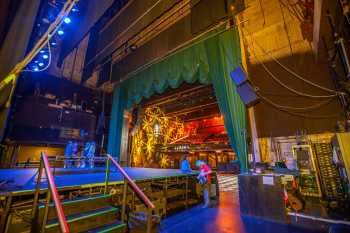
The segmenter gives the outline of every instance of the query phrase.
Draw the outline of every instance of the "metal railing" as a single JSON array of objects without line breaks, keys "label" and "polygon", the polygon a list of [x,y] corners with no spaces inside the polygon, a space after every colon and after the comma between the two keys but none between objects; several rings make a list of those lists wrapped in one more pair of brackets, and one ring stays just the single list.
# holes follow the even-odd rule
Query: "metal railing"
[{"label": "metal railing", "polygon": [[56,186],[51,169],[48,158],[45,152],[42,152],[41,155],[40,165],[39,167],[36,188],[34,198],[32,214],[33,222],[35,224],[34,222],[37,216],[38,207],[38,203],[40,192],[40,187],[43,168],[47,178],[48,183],[48,187],[46,199],[45,206],[43,221],[41,227],[41,231],[39,232],[44,232],[47,221],[49,209],[49,205],[52,194],[52,196],[57,214],[58,219],[61,230],[61,232],[65,233],[69,233],[69,229],[59,197]]},{"label": "metal railing", "polygon": [[123,176],[124,180],[123,192],[122,203],[122,212],[121,217],[123,222],[125,222],[126,218],[126,207],[127,189],[129,185],[132,190],[141,200],[143,204],[147,207],[147,211],[146,215],[147,221],[146,225],[147,231],[145,232],[149,233],[151,232],[152,224],[152,212],[155,207],[153,203],[150,200],[144,193],[137,185],[129,176],[125,171],[119,164],[111,155],[107,154],[107,167],[106,171],[105,192],[109,191],[108,190],[108,186],[110,174],[110,162],[112,162]]}]

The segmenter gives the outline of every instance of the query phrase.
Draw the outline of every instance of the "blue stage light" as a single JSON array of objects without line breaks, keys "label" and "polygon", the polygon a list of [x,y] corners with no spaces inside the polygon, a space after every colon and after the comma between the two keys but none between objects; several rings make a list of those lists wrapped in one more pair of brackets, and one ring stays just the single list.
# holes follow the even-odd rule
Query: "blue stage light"
[{"label": "blue stage light", "polygon": [[72,12],[78,12],[79,11],[78,8],[74,7],[73,9],[72,7]]},{"label": "blue stage light", "polygon": [[53,46],[56,46],[58,44],[55,42],[51,42],[52,47]]},{"label": "blue stage light", "polygon": [[44,64],[45,63],[41,62],[38,64],[40,67],[44,66]]},{"label": "blue stage light", "polygon": [[34,68],[33,66],[33,71],[38,72],[39,70],[39,69],[36,65]]},{"label": "blue stage light", "polygon": [[44,58],[42,59],[48,59],[49,56],[46,54],[45,53],[42,57]]},{"label": "blue stage light", "polygon": [[35,60],[34,63],[36,63],[36,64],[40,62],[37,60]]},{"label": "blue stage light", "polygon": [[67,24],[71,23],[71,19],[69,17],[65,17],[64,20],[65,23]]},{"label": "blue stage light", "polygon": [[46,51],[45,50],[41,50],[40,53],[45,53]]},{"label": "blue stage light", "polygon": [[58,35],[63,35],[64,33],[64,31],[62,30],[58,30],[57,34],[58,32]]}]

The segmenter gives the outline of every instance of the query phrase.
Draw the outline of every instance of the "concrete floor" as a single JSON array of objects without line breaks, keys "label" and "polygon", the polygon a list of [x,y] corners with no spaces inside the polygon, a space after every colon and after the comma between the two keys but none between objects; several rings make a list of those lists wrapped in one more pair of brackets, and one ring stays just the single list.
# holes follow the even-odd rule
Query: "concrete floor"
[{"label": "concrete floor", "polygon": [[275,223],[260,220],[260,219],[251,218],[247,217],[241,218],[239,208],[238,198],[236,192],[221,192],[220,195],[219,205],[211,208],[203,209],[199,206],[193,208],[166,218],[161,225],[160,233],[319,233],[319,231],[313,231]]}]

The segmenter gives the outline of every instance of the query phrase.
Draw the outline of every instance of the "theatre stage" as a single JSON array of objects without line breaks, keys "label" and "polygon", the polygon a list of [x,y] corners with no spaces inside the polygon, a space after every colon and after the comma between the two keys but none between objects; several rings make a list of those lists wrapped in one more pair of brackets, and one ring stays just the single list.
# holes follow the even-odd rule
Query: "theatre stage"
[{"label": "theatre stage", "polygon": [[[105,168],[58,168],[53,169],[55,182],[58,189],[75,188],[81,187],[84,188],[104,185],[105,181],[106,172]],[[15,194],[15,195],[34,192],[37,180],[38,168],[22,168],[20,169],[0,169],[0,182],[7,182],[0,187],[0,195],[6,195],[10,193]],[[140,181],[169,178],[172,177],[179,177],[192,175],[188,173],[183,173],[178,169],[163,169],[141,168],[137,168],[125,167],[125,170],[133,180]],[[109,185],[121,183],[123,182],[123,175],[117,170],[111,167],[111,172],[109,180]],[[41,181],[41,189],[47,189],[47,182],[44,174],[44,176]]]}]

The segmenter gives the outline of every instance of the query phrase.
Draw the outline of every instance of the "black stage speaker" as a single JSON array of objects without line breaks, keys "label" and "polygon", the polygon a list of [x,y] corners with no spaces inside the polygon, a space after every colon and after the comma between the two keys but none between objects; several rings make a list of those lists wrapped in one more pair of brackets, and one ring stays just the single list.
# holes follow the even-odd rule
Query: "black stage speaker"
[{"label": "black stage speaker", "polygon": [[239,95],[244,104],[248,107],[250,107],[258,103],[260,100],[257,94],[256,93],[254,88],[249,81],[246,74],[240,65],[239,67],[234,70],[230,73],[230,75],[237,89],[237,92]]}]

